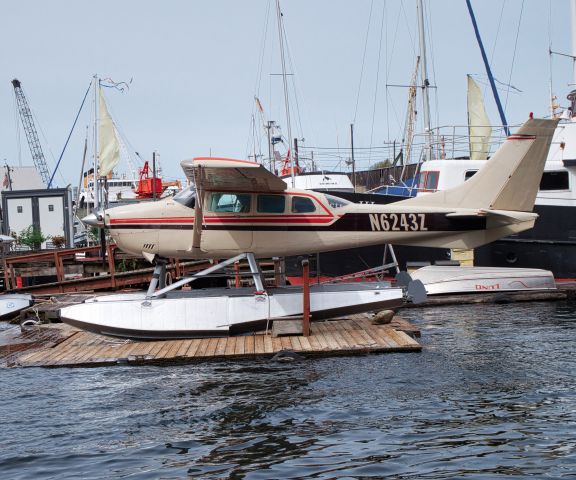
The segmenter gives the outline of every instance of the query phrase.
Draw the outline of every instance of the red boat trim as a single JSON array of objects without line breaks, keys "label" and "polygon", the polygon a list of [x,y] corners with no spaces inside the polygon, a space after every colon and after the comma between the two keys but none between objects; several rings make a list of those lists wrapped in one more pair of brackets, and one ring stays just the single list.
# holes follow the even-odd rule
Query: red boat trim
[{"label": "red boat trim", "polygon": [[535,140],[536,138],[536,136],[532,135],[511,135],[507,137],[507,140]]}]

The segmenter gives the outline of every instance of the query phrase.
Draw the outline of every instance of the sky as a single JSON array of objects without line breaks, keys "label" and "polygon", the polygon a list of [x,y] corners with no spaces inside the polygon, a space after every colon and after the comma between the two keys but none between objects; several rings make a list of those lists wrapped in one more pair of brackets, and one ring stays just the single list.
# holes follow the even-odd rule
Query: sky
[{"label": "sky", "polygon": [[[74,0],[1,2],[0,55],[0,161],[12,165],[33,163],[22,130],[18,139],[17,116],[11,79],[18,78],[30,103],[50,170],[55,167],[83,97],[94,75],[131,84],[125,92],[105,88],[109,109],[129,147],[148,160],[157,150],[165,178],[184,178],[179,164],[182,159],[207,155],[242,158],[267,153],[262,121],[276,120],[287,135],[275,6],[275,0],[150,1],[140,0],[81,2]],[[354,122],[354,139],[360,170],[381,159],[378,148],[402,137],[408,89],[389,85],[407,85],[411,80],[418,50],[415,0],[285,0],[281,1],[285,33],[292,131],[306,155],[313,152],[323,168],[347,168],[342,162],[350,142],[350,124]],[[532,111],[537,116],[549,116],[550,80],[562,106],[572,83],[572,60],[555,55],[550,69],[548,49],[570,54],[570,0],[472,0],[481,34],[497,80],[516,88],[507,95],[505,86],[499,88],[510,125],[521,123]],[[466,74],[473,74],[485,92],[485,102],[492,124],[500,123],[494,102],[486,85],[486,75],[464,0],[425,0],[428,57],[433,127],[466,123]],[[58,187],[78,184],[86,129],[91,129],[93,97],[90,93],[55,178]],[[265,114],[257,112],[254,97],[259,97]],[[423,131],[421,107],[415,131]]]}]

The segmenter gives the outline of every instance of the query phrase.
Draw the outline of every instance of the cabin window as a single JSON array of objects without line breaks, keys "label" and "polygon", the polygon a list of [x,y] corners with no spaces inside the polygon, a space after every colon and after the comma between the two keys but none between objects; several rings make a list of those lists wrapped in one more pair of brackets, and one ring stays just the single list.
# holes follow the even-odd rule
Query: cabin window
[{"label": "cabin window", "polygon": [[258,195],[257,200],[257,213],[284,213],[285,209],[285,197],[281,195]]},{"label": "cabin window", "polygon": [[567,171],[550,171],[548,172],[544,172],[540,184],[540,190],[544,191],[549,190],[569,190],[569,180]]},{"label": "cabin window", "polygon": [[17,206],[17,213],[23,213],[23,207],[21,206]]},{"label": "cabin window", "polygon": [[474,176],[476,172],[477,174],[477,170],[469,170],[465,172],[465,181],[472,177],[473,176]]},{"label": "cabin window", "polygon": [[54,210],[54,206],[53,204],[49,204],[48,206],[48,210],[49,212],[53,212]]},{"label": "cabin window", "polygon": [[251,194],[227,193],[211,193],[210,211],[215,212],[244,213],[249,213],[251,209]]},{"label": "cabin window", "polygon": [[296,196],[292,198],[292,210],[291,208],[292,213],[311,213],[317,211],[314,203],[309,197],[305,197]]},{"label": "cabin window", "polygon": [[426,175],[424,187],[425,190],[437,190],[438,187],[439,173],[438,171],[429,171]]}]

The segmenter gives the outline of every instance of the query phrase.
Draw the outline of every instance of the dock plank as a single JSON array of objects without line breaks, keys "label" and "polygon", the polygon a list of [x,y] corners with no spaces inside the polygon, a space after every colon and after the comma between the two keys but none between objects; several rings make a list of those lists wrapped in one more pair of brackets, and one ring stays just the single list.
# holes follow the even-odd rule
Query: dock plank
[{"label": "dock plank", "polygon": [[294,351],[298,352],[302,350],[301,345],[299,339],[299,337],[295,336],[289,336],[291,337],[287,337],[290,341],[292,348]]},{"label": "dock plank", "polygon": [[386,333],[384,328],[370,325],[364,325],[364,330],[375,342],[381,346],[389,347],[393,348],[397,348],[400,346],[392,339],[387,337]]},{"label": "dock plank", "polygon": [[265,353],[264,344],[264,340],[263,335],[257,335],[253,338],[255,338],[255,354],[260,355],[264,354]]},{"label": "dock plank", "polygon": [[175,354],[175,357],[178,358],[185,356],[186,353],[190,347],[192,340],[183,340],[180,346]]},{"label": "dock plank", "polygon": [[201,344],[201,340],[199,339],[191,339],[189,347],[184,354],[185,357],[194,357],[197,351]]},{"label": "dock plank", "polygon": [[226,345],[226,347],[224,355],[227,356],[231,356],[235,354],[236,341],[236,337],[228,337]]},{"label": "dock plank", "polygon": [[249,336],[244,337],[245,341],[245,354],[249,354],[250,355],[254,354],[255,340],[253,335],[249,335]]},{"label": "dock plank", "polygon": [[264,345],[264,351],[265,353],[270,354],[274,352],[274,349],[272,339],[270,334],[265,334],[263,339]]},{"label": "dock plank", "polygon": [[226,349],[227,339],[226,337],[221,337],[218,341],[215,353],[216,356],[223,356],[225,353]]},{"label": "dock plank", "polygon": [[244,337],[234,337],[236,343],[235,352],[236,355],[244,355],[245,351],[244,346]]},{"label": "dock plank", "polygon": [[285,337],[279,337],[281,342],[282,350],[291,350],[293,349],[292,344],[289,337],[283,336]]},{"label": "dock plank", "polygon": [[219,338],[210,338],[208,341],[208,345],[205,352],[204,356],[208,358],[209,357],[213,357],[216,351],[217,346],[219,341]]},{"label": "dock plank", "polygon": [[280,337],[274,337],[270,340],[272,340],[272,348],[274,353],[276,353],[282,350],[283,348],[282,341]]}]

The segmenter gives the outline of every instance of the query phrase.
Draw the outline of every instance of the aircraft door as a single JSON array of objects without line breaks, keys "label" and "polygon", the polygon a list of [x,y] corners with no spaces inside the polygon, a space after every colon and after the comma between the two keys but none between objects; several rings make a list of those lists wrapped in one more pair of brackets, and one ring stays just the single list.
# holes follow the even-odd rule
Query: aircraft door
[{"label": "aircraft door", "polygon": [[201,240],[201,250],[208,251],[251,252],[253,239],[252,224],[253,195],[249,193],[211,192],[206,197],[203,214],[203,228]]}]

